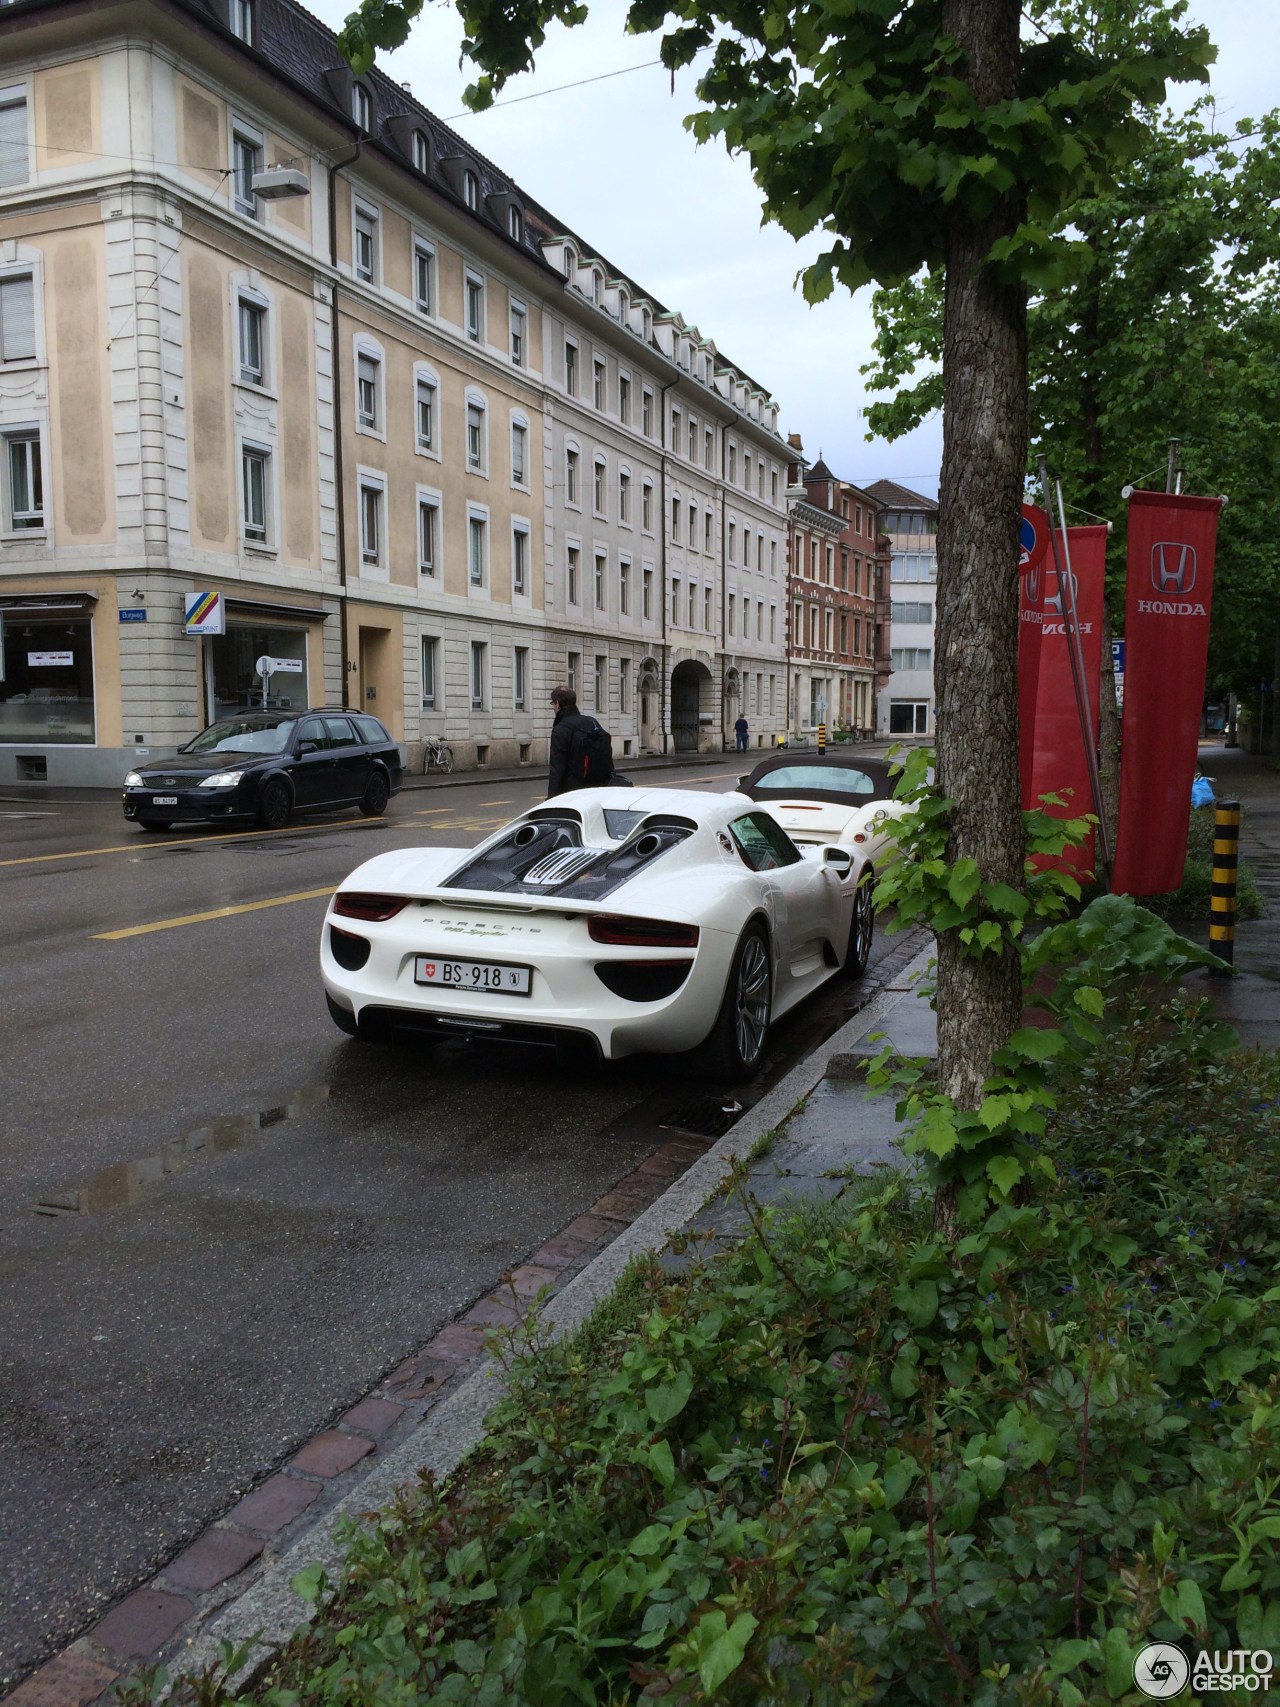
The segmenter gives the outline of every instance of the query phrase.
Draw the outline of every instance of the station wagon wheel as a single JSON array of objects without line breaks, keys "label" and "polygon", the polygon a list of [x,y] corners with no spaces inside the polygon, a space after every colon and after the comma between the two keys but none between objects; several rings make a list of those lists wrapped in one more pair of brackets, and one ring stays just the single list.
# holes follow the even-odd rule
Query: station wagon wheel
[{"label": "station wagon wheel", "polygon": [[380,817],[386,810],[390,795],[387,779],[381,771],[375,771],[370,777],[359,805],[359,811],[364,815],[370,817]]},{"label": "station wagon wheel", "polygon": [[771,1021],[772,999],[772,978],[767,941],[759,924],[750,926],[738,943],[717,1020],[698,1054],[698,1065],[708,1076],[733,1082],[751,1078],[760,1066]]},{"label": "station wagon wheel", "polygon": [[864,973],[868,963],[874,936],[874,874],[868,871],[861,880],[856,891],[850,925],[848,944],[843,969],[847,976],[858,977]]},{"label": "station wagon wheel", "polygon": [[272,830],[280,829],[288,822],[292,808],[292,800],[288,786],[280,777],[271,777],[264,783],[259,799],[257,817],[261,827]]}]

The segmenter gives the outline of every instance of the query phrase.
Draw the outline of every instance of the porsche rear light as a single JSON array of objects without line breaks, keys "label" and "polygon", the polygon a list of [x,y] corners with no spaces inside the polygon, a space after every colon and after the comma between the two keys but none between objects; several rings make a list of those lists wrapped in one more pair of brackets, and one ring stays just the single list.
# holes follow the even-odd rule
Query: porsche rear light
[{"label": "porsche rear light", "polygon": [[613,915],[598,915],[590,918],[588,927],[591,940],[603,944],[651,947],[695,948],[699,940],[699,926]]},{"label": "porsche rear light", "polygon": [[379,923],[395,916],[409,904],[407,898],[398,896],[356,892],[340,892],[335,896],[334,911],[336,915]]}]

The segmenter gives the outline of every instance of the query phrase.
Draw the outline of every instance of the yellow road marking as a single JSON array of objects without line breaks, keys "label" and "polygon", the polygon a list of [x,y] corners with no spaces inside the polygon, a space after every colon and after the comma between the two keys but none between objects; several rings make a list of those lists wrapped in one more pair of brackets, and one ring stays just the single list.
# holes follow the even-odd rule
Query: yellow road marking
[{"label": "yellow road marking", "polygon": [[331,897],[337,885],[331,884],[321,888],[253,902],[231,905],[211,910],[102,933],[94,933],[94,940],[115,941],[164,930],[177,928],[307,900]]},{"label": "yellow road marking", "polygon": [[168,848],[195,845],[216,845],[237,840],[257,839],[267,836],[281,837],[306,834],[342,827],[375,828],[375,823],[359,818],[331,821],[325,824],[291,827],[285,831],[271,830],[231,832],[157,842],[138,840],[131,843],[37,856],[28,856],[0,861],[0,868],[88,857],[119,852],[134,852],[145,848],[149,851],[161,851]]}]

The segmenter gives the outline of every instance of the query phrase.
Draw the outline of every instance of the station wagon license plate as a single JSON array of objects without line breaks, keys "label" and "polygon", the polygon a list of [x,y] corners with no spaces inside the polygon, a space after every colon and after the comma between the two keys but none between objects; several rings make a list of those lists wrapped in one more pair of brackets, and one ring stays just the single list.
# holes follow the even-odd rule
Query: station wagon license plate
[{"label": "station wagon license plate", "polygon": [[421,985],[512,995],[529,995],[531,991],[531,968],[512,965],[418,956],[415,960],[415,982]]},{"label": "station wagon license plate", "polygon": [[156,806],[176,806],[178,803],[178,797],[174,796],[161,796],[157,795],[152,797],[151,805]]}]

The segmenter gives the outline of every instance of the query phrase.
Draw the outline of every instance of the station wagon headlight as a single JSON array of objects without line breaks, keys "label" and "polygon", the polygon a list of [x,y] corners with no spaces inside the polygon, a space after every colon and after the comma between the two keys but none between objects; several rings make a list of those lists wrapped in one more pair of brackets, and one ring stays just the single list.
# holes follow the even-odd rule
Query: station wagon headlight
[{"label": "station wagon headlight", "polygon": [[214,774],[203,779],[198,786],[202,788],[230,787],[239,783],[243,775],[243,771],[227,771]]},{"label": "station wagon headlight", "polygon": [[137,771],[131,771],[125,777],[123,786],[127,788],[139,787],[143,786],[143,778]]}]

